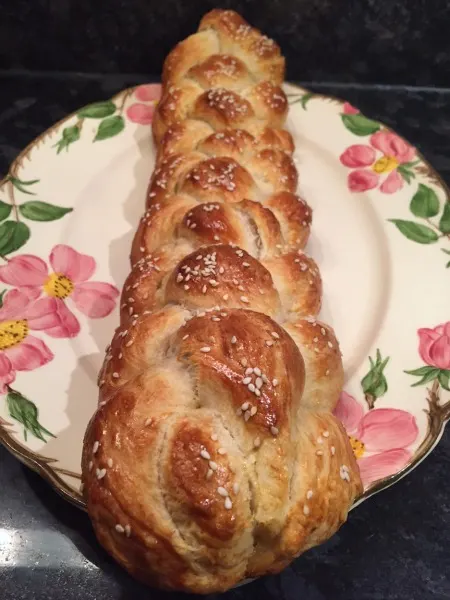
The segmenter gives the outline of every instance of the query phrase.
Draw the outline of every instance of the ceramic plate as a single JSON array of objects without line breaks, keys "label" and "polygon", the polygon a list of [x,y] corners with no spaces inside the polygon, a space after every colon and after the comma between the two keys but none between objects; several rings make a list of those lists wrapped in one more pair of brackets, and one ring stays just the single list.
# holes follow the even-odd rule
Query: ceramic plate
[{"label": "ceramic plate", "polygon": [[[287,84],[290,109],[288,127],[295,137],[301,194],[315,210],[309,251],[319,264],[324,282],[324,301],[321,317],[334,327],[340,339],[346,375],[345,385],[336,412],[346,427],[361,470],[365,491],[360,501],[390,485],[412,470],[436,445],[450,415],[450,323],[448,314],[450,251],[450,201],[447,188],[438,175],[411,145],[381,124],[366,117],[349,104]],[[110,100],[86,106],[42,134],[18,156],[0,186],[0,439],[12,453],[51,482],[60,493],[80,507],[85,507],[80,492],[80,462],[84,430],[97,405],[96,377],[118,319],[118,292],[129,270],[128,256],[134,233],[143,209],[145,193],[155,157],[151,139],[151,119],[160,89],[158,85],[145,85],[123,91]]]}]

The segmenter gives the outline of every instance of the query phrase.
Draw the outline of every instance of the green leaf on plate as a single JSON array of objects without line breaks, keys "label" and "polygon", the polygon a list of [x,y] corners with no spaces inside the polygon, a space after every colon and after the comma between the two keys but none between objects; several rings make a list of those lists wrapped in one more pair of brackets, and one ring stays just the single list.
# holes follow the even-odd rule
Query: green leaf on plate
[{"label": "green leaf on plate", "polygon": [[412,370],[405,370],[404,372],[408,374],[421,377],[429,374],[431,370],[432,371],[435,371],[436,369],[435,367],[429,366],[425,366]]},{"label": "green leaf on plate", "polygon": [[446,264],[446,268],[450,268],[450,261]]},{"label": "green leaf on plate", "polygon": [[441,250],[448,255],[450,255],[450,250],[449,250],[442,248]]},{"label": "green leaf on plate", "polygon": [[109,101],[93,103],[83,108],[77,113],[80,118],[91,118],[98,119],[110,116],[115,112],[116,108],[115,103],[109,100]]},{"label": "green leaf on plate", "polygon": [[439,228],[442,233],[446,234],[450,233],[450,203],[446,202],[444,206],[443,214],[442,215],[439,224]]},{"label": "green leaf on plate", "polygon": [[33,185],[41,180],[38,179],[26,181],[23,181],[13,176],[10,176],[9,179],[12,183],[14,187],[21,191],[23,193],[31,195],[35,195],[35,192],[32,192],[26,189],[26,187]]},{"label": "green leaf on plate", "polygon": [[69,146],[73,143],[79,140],[80,136],[80,128],[77,124],[73,126],[64,128],[62,132],[62,136],[60,140],[52,146],[57,148],[57,155],[64,149],[68,150]]},{"label": "green leaf on plate", "polygon": [[3,301],[4,297],[8,290],[6,289],[4,289],[0,294],[0,309],[3,305]]},{"label": "green leaf on plate", "polygon": [[62,207],[39,201],[30,201],[19,206],[19,210],[23,217],[35,221],[53,221],[61,218],[66,214],[72,211],[74,209]]},{"label": "green leaf on plate", "polygon": [[300,104],[305,111],[307,107],[307,103],[311,100],[314,95],[314,94],[310,92],[303,95],[300,100]]},{"label": "green leaf on plate", "polygon": [[35,437],[45,442],[47,441],[44,436],[44,434],[52,437],[56,437],[39,423],[38,418],[38,410],[35,404],[20,393],[8,387],[8,392],[6,401],[10,416],[24,426],[24,439],[27,440],[27,432],[31,432]]},{"label": "green leaf on plate", "polygon": [[9,220],[0,224],[0,255],[5,256],[21,248],[28,240],[30,236],[30,230],[26,224],[19,222]]},{"label": "green leaf on plate", "polygon": [[411,180],[415,178],[415,174],[412,170],[407,168],[405,163],[405,165],[398,165],[397,170],[406,182],[406,183],[410,184]]},{"label": "green leaf on plate", "polygon": [[441,370],[438,375],[438,380],[440,384],[445,390],[450,391],[450,371],[448,370]]},{"label": "green leaf on plate", "polygon": [[98,128],[94,141],[99,141],[107,139],[117,135],[124,129],[125,125],[124,120],[122,116],[116,115],[102,120]]},{"label": "green leaf on plate", "polygon": [[376,132],[380,129],[381,125],[377,122],[370,119],[358,113],[359,114],[341,114],[341,116],[344,126],[352,133],[358,136],[366,136],[372,134]]},{"label": "green leaf on plate", "polygon": [[440,370],[438,369],[439,368],[429,367],[428,371],[424,374],[420,380],[412,384],[412,388],[429,382],[434,380],[438,377]]},{"label": "green leaf on plate", "polygon": [[379,349],[377,349],[375,361],[369,355],[370,369],[361,381],[361,384],[364,394],[372,396],[375,400],[385,394],[388,390],[388,386],[386,378],[384,374],[384,370],[389,360],[389,356],[383,359]]},{"label": "green leaf on plate", "polygon": [[2,201],[0,201],[0,221],[2,221],[7,218],[8,218],[11,212],[12,206],[9,204],[5,203]]},{"label": "green leaf on plate", "polygon": [[423,218],[428,218],[436,216],[439,212],[440,208],[439,198],[433,189],[425,185],[420,183],[417,191],[414,195],[410,203],[410,210],[415,216]]},{"label": "green leaf on plate", "polygon": [[402,234],[409,239],[418,243],[425,244],[436,243],[439,237],[435,231],[429,227],[410,221],[398,219],[390,219],[389,221],[395,224],[395,225]]}]

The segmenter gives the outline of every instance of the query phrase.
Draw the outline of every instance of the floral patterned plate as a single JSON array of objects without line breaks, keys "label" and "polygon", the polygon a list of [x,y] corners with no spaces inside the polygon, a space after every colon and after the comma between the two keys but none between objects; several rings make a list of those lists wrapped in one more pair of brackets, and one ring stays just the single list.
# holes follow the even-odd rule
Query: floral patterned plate
[{"label": "floral patterned plate", "polygon": [[[322,317],[336,328],[343,352],[346,380],[336,413],[347,429],[366,488],[360,501],[399,480],[420,462],[438,442],[450,413],[450,276],[450,201],[447,186],[413,147],[383,125],[366,117],[349,104],[286,84],[291,109],[288,124],[294,136],[301,183],[299,192],[314,208],[314,225],[309,251],[319,263],[325,287]],[[80,507],[84,506],[80,491],[80,460],[84,431],[97,403],[96,379],[106,347],[118,322],[118,292],[129,270],[128,256],[132,238],[143,208],[145,193],[154,158],[150,125],[160,86],[146,85],[124,91],[112,99],[86,106],[42,134],[18,156],[0,186],[0,440],[16,456],[51,482],[60,493]]]}]

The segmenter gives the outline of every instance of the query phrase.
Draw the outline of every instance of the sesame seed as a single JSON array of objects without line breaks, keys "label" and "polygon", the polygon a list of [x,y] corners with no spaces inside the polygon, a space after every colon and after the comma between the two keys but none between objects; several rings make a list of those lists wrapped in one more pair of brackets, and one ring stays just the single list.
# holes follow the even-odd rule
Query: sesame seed
[{"label": "sesame seed", "polygon": [[131,529],[130,525],[126,525],[124,529],[125,529],[125,533],[127,537],[130,537],[131,533]]},{"label": "sesame seed", "polygon": [[333,348],[333,344],[329,341],[328,342],[328,346],[331,348]]},{"label": "sesame seed", "polygon": [[280,337],[278,333],[273,331],[274,332],[271,332],[272,337],[276,339],[279,339]]},{"label": "sesame seed", "polygon": [[261,394],[260,390],[258,389],[259,388],[255,389],[254,394],[255,392],[255,395],[259,397]]},{"label": "sesame seed", "polygon": [[191,288],[190,287],[189,285],[184,285],[184,290],[187,291]]},{"label": "sesame seed", "polygon": [[113,378],[119,378],[119,373],[117,372],[113,372],[112,375]]},{"label": "sesame seed", "polygon": [[210,460],[209,463],[209,467],[214,471],[216,471],[218,467],[217,463],[214,461]]},{"label": "sesame seed", "polygon": [[88,465],[88,470],[91,471],[93,466],[93,461],[90,461]]},{"label": "sesame seed", "polygon": [[244,268],[250,267],[250,264],[247,262],[243,262],[242,264]]},{"label": "sesame seed", "polygon": [[219,455],[224,455],[226,454],[226,450],[222,447],[220,447],[217,451]]},{"label": "sesame seed", "polygon": [[244,402],[241,406],[241,410],[246,411],[249,407],[250,403],[248,402]]},{"label": "sesame seed", "polygon": [[183,275],[179,273],[177,276],[177,280],[176,278],[177,283],[181,283],[179,282],[183,281]]},{"label": "sesame seed", "polygon": [[340,468],[340,475],[341,479],[345,480],[348,482],[350,482],[350,476],[349,469],[346,465],[342,465]]},{"label": "sesame seed", "polygon": [[237,483],[237,482],[233,484],[233,490],[234,494],[237,494],[238,493],[240,488],[239,483]]},{"label": "sesame seed", "polygon": [[256,389],[254,384],[253,383],[249,383],[248,386],[248,390],[253,393],[255,390]]},{"label": "sesame seed", "polygon": [[247,376],[253,374],[254,370],[254,369],[250,367],[246,369],[245,374]]},{"label": "sesame seed", "polygon": [[210,480],[209,479],[213,476],[213,470],[209,468],[206,474],[206,479]]},{"label": "sesame seed", "polygon": [[264,343],[266,343],[266,345],[270,347],[273,346],[273,342],[272,340],[268,340]]},{"label": "sesame seed", "polygon": [[130,339],[125,345],[126,347],[130,347],[133,343],[132,339],[131,341]]},{"label": "sesame seed", "polygon": [[247,421],[249,420],[251,415],[250,410],[246,410],[244,414],[244,418],[245,422],[249,422]]},{"label": "sesame seed", "polygon": [[313,496],[313,492],[312,490],[308,490],[306,496],[308,500],[312,498]]},{"label": "sesame seed", "polygon": [[275,436],[278,435],[279,431],[277,427],[273,426],[271,426],[270,430],[271,434]]},{"label": "sesame seed", "polygon": [[335,446],[331,446],[330,451],[331,449],[331,455],[334,456],[336,451]]},{"label": "sesame seed", "polygon": [[263,379],[261,377],[257,377],[255,383],[257,389],[260,389],[263,385]]},{"label": "sesame seed", "polygon": [[210,437],[212,441],[217,441],[218,439],[218,438],[217,434],[213,433]]},{"label": "sesame seed", "polygon": [[227,510],[230,510],[232,507],[232,502],[229,497],[226,497],[225,500],[224,505]]},{"label": "sesame seed", "polygon": [[273,388],[274,387],[276,387],[277,386],[279,382],[278,379],[274,378],[272,381]]},{"label": "sesame seed", "polygon": [[247,297],[245,296],[241,296],[240,299],[243,303],[249,303],[249,301]]},{"label": "sesame seed", "polygon": [[182,340],[185,341],[189,336],[189,334],[187,334],[183,336]]},{"label": "sesame seed", "polygon": [[260,446],[261,442],[260,438],[258,437],[257,436],[254,440],[254,447],[256,447],[256,448]]},{"label": "sesame seed", "polygon": [[110,457],[107,461],[108,468],[109,467],[111,468],[113,465],[113,461]]},{"label": "sesame seed", "polygon": [[231,344],[236,344],[237,340],[236,336],[232,336],[231,340]]},{"label": "sesame seed", "polygon": [[147,418],[145,422],[144,421],[144,426],[147,426],[151,424],[152,422],[152,418]]},{"label": "sesame seed", "polygon": [[238,290],[244,292],[245,290],[244,286],[240,285],[238,286]]},{"label": "sesame seed", "polygon": [[322,432],[322,436],[325,438],[328,438],[330,434],[329,435],[329,431],[325,430],[327,431]]},{"label": "sesame seed", "polygon": [[246,358],[242,358],[241,361],[240,360],[242,366],[245,367],[246,367],[248,362]]},{"label": "sesame seed", "polygon": [[105,477],[106,473],[106,469],[104,468],[102,469],[97,469],[96,472],[97,479],[99,479],[99,480]]},{"label": "sesame seed", "polygon": [[254,416],[255,415],[257,411],[257,407],[255,406],[253,406],[250,411],[250,416]]},{"label": "sesame seed", "polygon": [[328,376],[330,372],[330,371],[328,368],[325,373],[326,376]]},{"label": "sesame seed", "polygon": [[227,490],[222,486],[220,486],[217,488],[217,492],[223,497],[227,497],[229,494]]},{"label": "sesame seed", "polygon": [[323,450],[317,450],[316,453],[317,456],[323,456]]},{"label": "sesame seed", "polygon": [[202,451],[201,449],[200,456],[203,458],[210,461],[211,457],[208,451],[204,449]]},{"label": "sesame seed", "polygon": [[122,525],[118,524],[115,525],[115,530],[119,533],[124,533],[125,531],[124,527]]},{"label": "sesame seed", "polygon": [[321,330],[321,334],[324,336],[326,335],[326,331],[322,326]]},{"label": "sesame seed", "polygon": [[100,443],[97,441],[96,440],[93,446],[93,454],[96,454],[98,450]]},{"label": "sesame seed", "polygon": [[200,348],[200,351],[204,353],[207,353],[211,351],[211,348],[209,346],[205,346],[205,347]]},{"label": "sesame seed", "polygon": [[214,316],[213,318],[212,316],[212,321],[216,322],[220,322],[221,319],[218,317]]},{"label": "sesame seed", "polygon": [[255,367],[253,370],[254,372],[257,376],[261,376],[262,373],[259,367]]},{"label": "sesame seed", "polygon": [[244,385],[248,385],[251,381],[251,377],[245,377],[242,381],[242,382]]},{"label": "sesame seed", "polygon": [[323,438],[320,436],[319,436],[316,441],[317,441],[318,444],[322,444],[323,442]]},{"label": "sesame seed", "polygon": [[228,300],[229,296],[230,295],[226,294],[223,296],[223,300],[226,300],[224,301]]},{"label": "sesame seed", "polygon": [[306,515],[308,515],[310,512],[309,506],[305,505],[303,507],[303,513]]}]

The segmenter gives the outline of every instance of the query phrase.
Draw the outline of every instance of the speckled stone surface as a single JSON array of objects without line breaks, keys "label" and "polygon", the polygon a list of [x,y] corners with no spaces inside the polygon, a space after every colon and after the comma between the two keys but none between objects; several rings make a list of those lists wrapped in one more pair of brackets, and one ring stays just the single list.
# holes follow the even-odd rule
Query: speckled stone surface
[{"label": "speckled stone surface", "polygon": [[[355,509],[345,526],[326,545],[308,552],[280,575],[263,579],[224,595],[224,600],[404,600],[448,600],[450,596],[450,428],[432,455],[404,480]],[[162,593],[142,587],[131,580],[97,545],[87,516],[64,501],[41,479],[0,448],[0,600],[142,600],[153,599],[181,600],[187,596]],[[25,145],[50,125],[83,104],[107,97],[125,87],[145,79],[129,76],[28,76],[0,73],[0,176],[5,173],[8,164]],[[417,145],[448,182],[450,177],[450,90],[432,91],[402,88],[316,85],[316,90],[345,98],[373,117],[384,121]]]},{"label": "speckled stone surface", "polygon": [[158,73],[164,57],[174,44],[194,31],[202,15],[213,7],[235,8],[253,24],[278,40],[287,58],[289,78],[322,81],[347,81],[423,85],[450,85],[450,54],[448,50],[448,31],[450,19],[450,4],[445,0],[401,0],[397,2],[381,2],[377,0],[221,0],[192,0],[181,2],[177,0],[110,0],[103,2],[88,0],[0,0],[0,68],[16,68],[102,72]]}]

